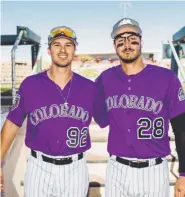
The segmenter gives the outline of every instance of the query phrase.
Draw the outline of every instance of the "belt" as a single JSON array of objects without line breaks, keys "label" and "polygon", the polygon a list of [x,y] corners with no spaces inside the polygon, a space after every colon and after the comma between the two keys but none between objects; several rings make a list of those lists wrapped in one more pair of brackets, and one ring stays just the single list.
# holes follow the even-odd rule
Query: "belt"
[{"label": "belt", "polygon": [[[71,164],[73,161],[72,157],[62,158],[58,159],[58,158],[56,159],[48,157],[44,156],[46,155],[40,155],[42,156],[42,160],[46,162],[51,163],[57,165],[62,165]],[[36,158],[37,158],[37,152],[33,150],[31,150],[31,155]],[[78,154],[78,160],[79,160],[83,158],[83,153],[79,153],[81,154]]]},{"label": "belt", "polygon": [[[135,161],[128,160],[118,157],[116,157],[116,161],[122,164],[124,164],[134,168],[143,168],[148,167],[150,166],[149,161],[141,162],[140,160],[139,162]],[[163,162],[162,158],[156,158],[155,161],[154,165],[157,165]]]}]

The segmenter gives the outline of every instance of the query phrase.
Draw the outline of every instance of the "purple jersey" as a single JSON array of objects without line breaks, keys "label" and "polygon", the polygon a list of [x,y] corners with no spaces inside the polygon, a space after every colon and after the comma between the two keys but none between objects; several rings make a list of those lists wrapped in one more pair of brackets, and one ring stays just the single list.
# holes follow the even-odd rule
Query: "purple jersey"
[{"label": "purple jersey", "polygon": [[163,157],[170,154],[169,140],[168,136],[169,124],[169,120],[185,111],[185,94],[179,81],[175,74],[171,71],[157,66],[147,65],[142,71],[135,75],[128,75],[124,73],[120,65],[115,67],[114,67],[107,70],[102,73],[97,80],[97,84],[104,90],[105,101],[107,106],[108,116],[110,123],[110,129],[108,141],[108,152],[111,154],[124,157],[145,158]]},{"label": "purple jersey", "polygon": [[[73,79],[67,84],[63,90],[52,81],[48,77],[46,72],[45,72],[28,77],[22,83],[15,99],[13,107],[6,118],[8,119],[20,127],[27,116],[27,126],[25,143],[29,148],[43,152],[50,155],[69,155],[86,151],[91,147],[89,132],[89,126],[93,115],[96,122],[102,127],[106,126],[105,119],[106,116],[102,114],[102,106],[104,102],[103,98],[95,83],[75,73],[73,75]],[[71,89],[67,100],[68,106],[64,105],[64,96],[67,97],[70,86],[71,82]]]}]

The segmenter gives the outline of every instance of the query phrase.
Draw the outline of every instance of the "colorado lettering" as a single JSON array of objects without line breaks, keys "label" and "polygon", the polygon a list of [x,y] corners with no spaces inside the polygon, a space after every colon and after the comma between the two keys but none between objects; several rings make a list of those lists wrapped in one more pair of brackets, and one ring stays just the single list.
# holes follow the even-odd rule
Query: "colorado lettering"
[{"label": "colorado lettering", "polygon": [[163,105],[162,101],[155,101],[153,98],[141,96],[142,97],[138,97],[135,95],[128,95],[124,94],[120,96],[116,95],[112,96],[110,96],[106,99],[107,111],[109,111],[114,108],[133,108],[147,111],[151,111],[155,114],[159,114],[162,109]]},{"label": "colorado lettering", "polygon": [[70,107],[63,104],[58,105],[56,104],[52,104],[52,105],[48,107],[49,106],[44,106],[39,109],[34,110],[34,111],[29,114],[29,118],[31,123],[36,126],[36,125],[45,120],[53,118],[64,117],[70,117],[75,119],[80,120],[83,122],[85,122],[89,120],[89,112],[84,110],[82,107],[77,106],[73,105]]}]

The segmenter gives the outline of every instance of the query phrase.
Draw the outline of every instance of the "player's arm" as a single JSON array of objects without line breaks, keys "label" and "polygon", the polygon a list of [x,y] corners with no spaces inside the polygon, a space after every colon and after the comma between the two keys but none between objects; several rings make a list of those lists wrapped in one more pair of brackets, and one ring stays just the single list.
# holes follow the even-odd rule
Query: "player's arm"
[{"label": "player's arm", "polygon": [[1,133],[1,161],[4,161],[4,158],[14,139],[18,131],[19,128],[20,127],[9,120],[6,120],[2,128]]},{"label": "player's arm", "polygon": [[4,182],[3,178],[2,169],[5,163],[4,159],[6,154],[10,147],[16,135],[19,128],[17,125],[12,122],[8,120],[6,120],[2,128],[1,133],[1,161],[0,178],[0,186],[1,184],[0,191],[3,192],[4,190]]},{"label": "player's arm", "polygon": [[178,154],[179,162],[179,172],[180,176],[184,176],[185,178],[185,113],[183,113],[175,117],[170,120],[173,130],[173,131],[175,135],[175,139],[176,149]]},{"label": "player's arm", "polygon": [[1,157],[1,161],[3,161],[5,156],[15,137],[19,128],[20,127],[21,127],[24,120],[26,116],[25,109],[24,93],[23,88],[23,86],[22,83],[14,99],[12,108],[11,109],[6,118],[6,120],[2,128],[1,135],[1,150],[2,152]]},{"label": "player's arm", "polygon": [[107,108],[106,107],[104,91],[103,85],[101,77],[101,75],[96,79],[95,84],[95,91],[93,111],[94,111],[93,116],[96,123],[102,128],[103,128],[109,125],[108,116]]},{"label": "player's arm", "polygon": [[176,75],[175,74],[171,76],[169,87],[169,92],[167,103],[169,103],[169,116],[175,136],[176,149],[178,154],[179,162],[179,175],[180,175],[176,182],[174,192],[175,190],[175,197],[185,197],[185,94],[182,87],[180,82]]}]

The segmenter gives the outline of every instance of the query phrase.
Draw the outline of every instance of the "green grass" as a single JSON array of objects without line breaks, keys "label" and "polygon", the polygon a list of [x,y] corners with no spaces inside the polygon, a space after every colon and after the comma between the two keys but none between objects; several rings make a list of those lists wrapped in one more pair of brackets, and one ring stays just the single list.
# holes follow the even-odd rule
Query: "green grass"
[{"label": "green grass", "polygon": [[98,76],[100,74],[94,69],[85,69],[87,70],[80,71],[80,74],[85,77],[90,78],[94,78]]},{"label": "green grass", "polygon": [[[5,92],[13,90],[12,89],[12,84],[1,84],[0,89],[0,93],[4,93]],[[16,89],[18,89],[20,85],[21,84],[16,84]]]}]

